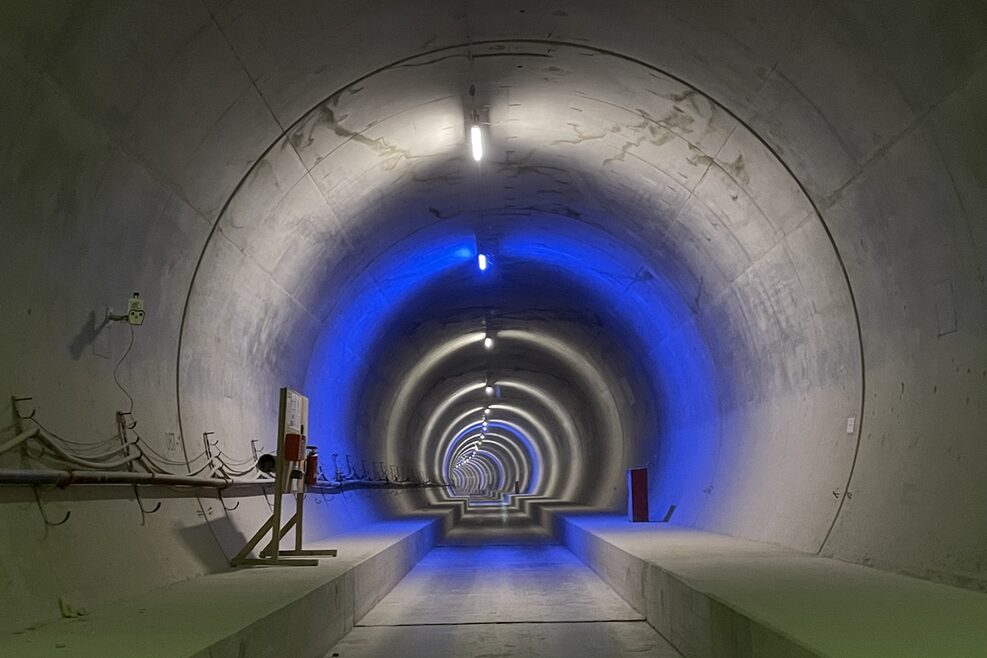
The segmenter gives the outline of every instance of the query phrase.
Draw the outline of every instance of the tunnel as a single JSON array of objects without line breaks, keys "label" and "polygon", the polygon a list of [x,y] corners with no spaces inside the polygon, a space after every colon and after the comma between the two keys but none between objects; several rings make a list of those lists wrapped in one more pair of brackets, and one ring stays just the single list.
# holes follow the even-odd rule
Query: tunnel
[{"label": "tunnel", "polygon": [[[50,5],[8,1],[0,9],[0,185],[4,420],[0,422],[0,656],[987,656],[987,6],[974,0],[886,2],[473,2],[178,0],[169,3],[66,0]],[[282,495],[264,455],[283,460],[285,423],[293,399],[305,399],[304,439],[318,458],[304,496]],[[310,565],[263,563],[273,547],[302,555],[302,542],[323,554]],[[248,542],[283,513],[297,525],[266,549]]]}]

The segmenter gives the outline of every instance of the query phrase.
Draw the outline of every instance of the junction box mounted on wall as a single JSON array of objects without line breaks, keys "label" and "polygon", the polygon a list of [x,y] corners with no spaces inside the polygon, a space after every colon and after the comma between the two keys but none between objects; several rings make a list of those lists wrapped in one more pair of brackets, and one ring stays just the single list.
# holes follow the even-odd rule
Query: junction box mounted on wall
[{"label": "junction box mounted on wall", "polygon": [[143,324],[145,317],[144,302],[140,297],[139,292],[134,292],[132,297],[128,301],[126,314],[120,315],[114,314],[112,308],[107,308],[107,321],[124,321],[133,326],[139,326]]}]

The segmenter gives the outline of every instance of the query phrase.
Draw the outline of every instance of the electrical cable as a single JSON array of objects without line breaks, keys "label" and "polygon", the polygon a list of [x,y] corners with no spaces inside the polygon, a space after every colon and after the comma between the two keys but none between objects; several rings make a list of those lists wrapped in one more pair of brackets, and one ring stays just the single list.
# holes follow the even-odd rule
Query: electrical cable
[{"label": "electrical cable", "polygon": [[[129,447],[133,446],[136,447],[136,442],[128,442],[125,444],[119,445],[108,451],[97,454],[86,454],[84,455],[74,454],[68,451],[61,451],[73,457],[90,461],[102,461],[114,458],[121,453],[129,454]],[[50,438],[45,431],[38,435],[43,438],[45,443],[51,443]],[[57,445],[52,447],[57,449]]]},{"label": "electrical cable", "polygon": [[147,472],[165,475],[181,475],[179,474],[173,473],[161,467],[148,459],[146,455],[142,455],[141,459],[137,461]]},{"label": "electrical cable", "polygon": [[135,432],[139,441],[144,449],[154,455],[158,461],[169,464],[188,467],[189,463],[196,461],[200,459],[207,454],[204,450],[194,457],[190,458],[188,462],[184,461],[174,460],[165,456],[152,447],[148,442]]},{"label": "electrical cable", "polygon": [[[114,367],[113,372],[113,378],[116,385],[124,394],[129,399],[129,407],[127,414],[132,416],[134,405],[134,399],[124,386],[120,383],[118,376],[118,371],[120,367],[129,354],[135,342],[135,337],[133,325],[128,324],[130,331],[130,339],[127,348]],[[137,425],[135,420],[134,425]]]},{"label": "electrical cable", "polygon": [[236,469],[232,468],[220,459],[220,469],[235,476],[243,476],[253,472],[256,469],[252,468],[242,470],[244,469]]},{"label": "electrical cable", "polygon": [[123,466],[140,458],[142,453],[139,447],[131,443],[126,445],[135,447],[137,452],[134,454],[130,454],[124,458],[113,462],[103,462],[93,461],[72,455],[61,448],[53,441],[49,437],[46,430],[42,430],[36,436],[42,439],[47,446],[52,449],[61,460],[95,469],[102,469]]},{"label": "electrical cable", "polygon": [[239,460],[228,458],[231,457],[221,450],[217,454],[222,457],[226,457],[228,459],[224,459],[224,463],[228,465],[241,466],[249,463],[253,463],[256,461],[254,457],[249,457],[243,460]]},{"label": "electrical cable", "polygon": [[33,416],[22,419],[30,421],[37,425],[40,429],[47,433],[50,437],[68,445],[75,446],[84,449],[93,449],[112,442],[117,442],[121,439],[117,433],[97,442],[86,442],[67,439],[52,431]]},{"label": "electrical cable", "polygon": [[[191,464],[207,454],[206,450],[194,457],[183,461],[174,460],[162,454],[147,443],[136,429],[138,422],[133,413],[135,404],[134,398],[128,390],[124,387],[119,378],[119,369],[131,352],[135,342],[135,334],[133,325],[128,325],[130,330],[130,337],[127,348],[115,365],[112,373],[114,382],[119,390],[127,397],[129,404],[126,414],[133,420],[125,429],[133,431],[139,442],[149,453],[153,454],[155,458],[142,454],[143,461],[164,473],[173,474],[170,469],[163,467],[158,461],[171,466],[183,466],[187,468],[190,475],[201,473],[212,465],[212,459],[208,460],[202,467],[193,471]],[[213,469],[210,474],[211,476],[224,469],[220,466]]]},{"label": "electrical cable", "polygon": [[[29,439],[33,439],[43,445],[40,454],[34,455],[28,452],[29,456],[37,460],[48,458],[58,461],[98,469],[113,468],[125,465],[139,459],[141,455],[139,447],[133,442],[128,442],[109,451],[94,455],[76,455],[58,445],[58,441],[37,419],[32,419],[38,427],[37,430],[25,432],[4,444],[4,452]],[[122,452],[126,453],[124,458],[109,461]],[[137,453],[130,454],[129,447],[137,448]]]}]

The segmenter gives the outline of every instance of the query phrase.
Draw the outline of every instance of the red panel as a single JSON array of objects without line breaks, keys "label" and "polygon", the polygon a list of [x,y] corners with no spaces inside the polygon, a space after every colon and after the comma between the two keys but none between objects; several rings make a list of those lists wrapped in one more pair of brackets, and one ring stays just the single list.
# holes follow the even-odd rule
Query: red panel
[{"label": "red panel", "polygon": [[646,468],[633,468],[627,470],[628,498],[628,519],[633,522],[647,522],[649,519],[648,500],[648,474]]},{"label": "red panel", "polygon": [[285,435],[284,448],[284,459],[287,461],[302,461],[305,459],[302,435],[298,434],[290,433]]}]

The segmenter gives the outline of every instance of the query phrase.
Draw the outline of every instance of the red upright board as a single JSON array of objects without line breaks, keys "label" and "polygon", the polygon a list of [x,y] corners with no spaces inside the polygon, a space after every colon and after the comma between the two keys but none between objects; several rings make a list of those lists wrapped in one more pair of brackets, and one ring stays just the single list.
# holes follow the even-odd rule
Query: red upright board
[{"label": "red upright board", "polygon": [[647,468],[632,468],[627,470],[628,510],[628,520],[634,522],[645,522],[649,521],[648,498],[648,477]]}]

